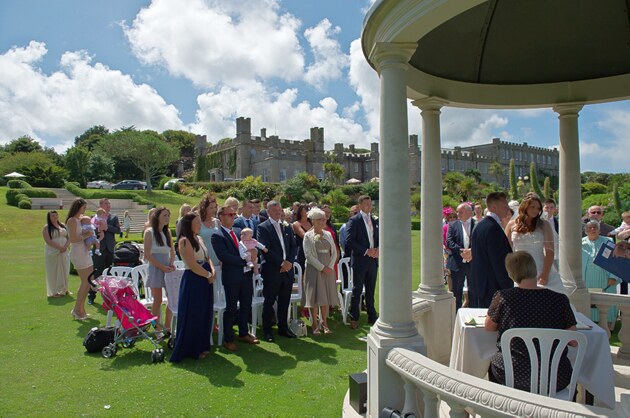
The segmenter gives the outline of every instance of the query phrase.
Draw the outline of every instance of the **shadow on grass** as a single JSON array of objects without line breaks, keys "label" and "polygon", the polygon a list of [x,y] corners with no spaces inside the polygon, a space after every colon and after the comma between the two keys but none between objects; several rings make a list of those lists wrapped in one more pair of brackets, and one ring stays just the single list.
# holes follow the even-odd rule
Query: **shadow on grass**
[{"label": "shadow on grass", "polygon": [[[185,359],[181,362],[171,364],[175,368],[185,370],[208,378],[208,382],[215,387],[233,387],[237,388],[246,386],[244,382],[236,377],[241,373],[242,369],[225,358],[219,355],[214,351],[205,359],[201,360]],[[170,354],[168,352],[167,359]]]},{"label": "shadow on grass", "polygon": [[283,351],[290,354],[295,357],[297,361],[306,362],[318,360],[323,363],[333,365],[338,363],[336,356],[336,350],[319,344],[310,338],[299,338],[290,340],[282,341],[278,344]]},{"label": "shadow on grass", "polygon": [[282,376],[288,369],[293,369],[297,366],[298,362],[295,358],[289,355],[282,355],[275,352],[266,350],[264,345],[260,345],[243,347],[243,345],[240,345],[240,351],[228,355],[231,356],[237,356],[242,360],[246,367],[247,373],[258,374],[264,374],[274,376]]},{"label": "shadow on grass", "polygon": [[56,298],[52,297],[48,297],[47,300],[48,304],[52,306],[63,306],[72,303],[72,304],[76,301],[70,296],[65,296]]}]

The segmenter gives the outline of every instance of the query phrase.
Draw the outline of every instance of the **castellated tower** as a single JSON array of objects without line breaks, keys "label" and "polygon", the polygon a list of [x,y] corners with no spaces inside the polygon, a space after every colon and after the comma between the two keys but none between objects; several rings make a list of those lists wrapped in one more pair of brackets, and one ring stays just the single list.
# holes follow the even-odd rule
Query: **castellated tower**
[{"label": "castellated tower", "polygon": [[240,117],[236,119],[236,136],[234,141],[235,143],[237,156],[236,165],[236,171],[233,175],[237,178],[243,178],[249,175],[251,168],[251,156],[250,152],[252,135],[251,137],[251,118]]}]

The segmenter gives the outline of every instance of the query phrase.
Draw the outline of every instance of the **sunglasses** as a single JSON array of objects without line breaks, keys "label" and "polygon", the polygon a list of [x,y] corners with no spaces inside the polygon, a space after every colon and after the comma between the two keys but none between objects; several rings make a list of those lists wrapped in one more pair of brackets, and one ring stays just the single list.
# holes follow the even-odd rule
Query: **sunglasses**
[{"label": "sunglasses", "polygon": [[228,214],[223,214],[220,216],[234,217],[237,215],[234,213],[230,213]]},{"label": "sunglasses", "polygon": [[602,214],[602,211],[591,211],[590,214]]}]

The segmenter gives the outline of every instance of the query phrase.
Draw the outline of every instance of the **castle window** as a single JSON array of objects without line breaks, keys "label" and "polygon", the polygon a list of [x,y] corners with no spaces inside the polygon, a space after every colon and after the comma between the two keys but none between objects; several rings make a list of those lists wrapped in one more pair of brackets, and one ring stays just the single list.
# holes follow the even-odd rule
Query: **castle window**
[{"label": "castle window", "polygon": [[269,182],[268,171],[267,169],[263,169],[263,175],[262,173],[263,181],[265,182]]},{"label": "castle window", "polygon": [[448,162],[448,170],[450,171],[454,171],[454,165],[455,161],[451,159],[449,159]]},{"label": "castle window", "polygon": [[354,171],[355,173],[359,173],[359,164],[360,163],[356,162],[354,164]]},{"label": "castle window", "polygon": [[282,181],[286,180],[286,169],[281,169],[279,175],[279,181]]},{"label": "castle window", "polygon": [[370,166],[368,163],[364,164],[365,172],[365,173],[369,173],[370,171]]}]

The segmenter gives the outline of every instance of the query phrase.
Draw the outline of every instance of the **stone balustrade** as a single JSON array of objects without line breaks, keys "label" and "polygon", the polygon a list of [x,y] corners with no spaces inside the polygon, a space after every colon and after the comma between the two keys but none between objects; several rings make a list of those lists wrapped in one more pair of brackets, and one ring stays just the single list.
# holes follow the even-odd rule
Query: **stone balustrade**
[{"label": "stone balustrade", "polygon": [[599,310],[599,324],[607,333],[610,338],[610,331],[607,326],[607,318],[609,307],[614,306],[621,310],[621,328],[619,331],[618,336],[621,346],[617,354],[618,358],[630,359],[630,326],[624,326],[624,324],[630,324],[630,296],[598,292],[590,292],[591,304],[596,306]]},{"label": "stone balustrade", "polygon": [[440,417],[440,401],[445,402],[450,408],[450,418],[467,418],[469,413],[481,416],[504,417],[524,416],[536,418],[560,417],[564,418],[581,417],[630,417],[630,401],[624,398],[615,411],[609,409],[549,398],[500,385],[458,371],[436,362],[418,353],[403,348],[394,348],[387,355],[386,364],[398,374],[404,383],[405,393],[403,413],[413,413],[416,417],[433,418]]}]

